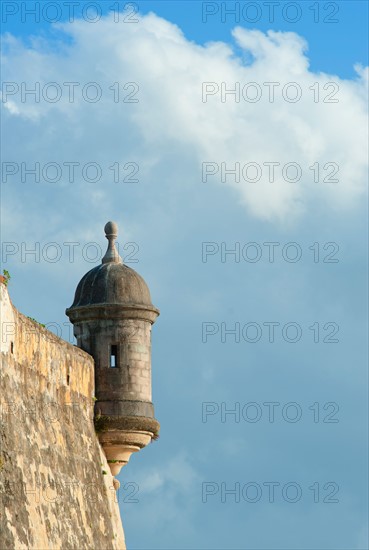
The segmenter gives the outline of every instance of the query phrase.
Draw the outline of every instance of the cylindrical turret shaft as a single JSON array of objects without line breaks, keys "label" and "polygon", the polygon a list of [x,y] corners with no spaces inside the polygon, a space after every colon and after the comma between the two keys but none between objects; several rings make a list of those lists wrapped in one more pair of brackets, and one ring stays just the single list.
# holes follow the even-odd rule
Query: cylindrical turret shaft
[{"label": "cylindrical turret shaft", "polygon": [[73,304],[66,312],[74,326],[74,333],[77,339],[77,345],[92,355],[95,361],[95,422],[100,441],[107,456],[114,476],[128,460],[132,452],[139,450],[159,434],[159,425],[154,416],[151,387],[151,327],[160,312],[152,305],[149,290],[144,280],[132,269],[124,265],[115,247],[115,240],[117,236],[117,225],[113,222],[108,222],[105,227],[106,236],[109,241],[108,249],[100,265],[94,268],[83,277],[77,287]]}]

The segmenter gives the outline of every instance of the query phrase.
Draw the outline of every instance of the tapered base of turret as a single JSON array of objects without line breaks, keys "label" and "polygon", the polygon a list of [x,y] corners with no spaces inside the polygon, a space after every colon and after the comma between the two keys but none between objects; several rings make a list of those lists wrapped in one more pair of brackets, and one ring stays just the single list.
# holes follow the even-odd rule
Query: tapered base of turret
[{"label": "tapered base of turret", "polygon": [[132,454],[139,451],[146,446],[153,440],[158,438],[160,426],[156,419],[144,417],[122,417],[106,416],[97,415],[95,418],[95,425],[99,440],[107,459],[112,475],[118,475],[122,467],[127,464]]},{"label": "tapered base of turret", "polygon": [[118,475],[122,467],[127,464],[132,454],[139,451],[144,447],[150,443],[153,437],[153,433],[149,432],[132,432],[107,432],[99,435],[99,440],[107,459],[112,475]]}]

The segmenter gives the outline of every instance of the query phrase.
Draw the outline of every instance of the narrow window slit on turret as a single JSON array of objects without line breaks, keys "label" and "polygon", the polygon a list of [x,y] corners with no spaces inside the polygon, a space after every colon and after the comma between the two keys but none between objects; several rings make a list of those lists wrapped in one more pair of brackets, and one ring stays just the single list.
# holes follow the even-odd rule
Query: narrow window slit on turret
[{"label": "narrow window slit on turret", "polygon": [[118,367],[118,347],[117,345],[113,345],[111,346],[110,361],[110,367],[114,368],[117,367]]}]

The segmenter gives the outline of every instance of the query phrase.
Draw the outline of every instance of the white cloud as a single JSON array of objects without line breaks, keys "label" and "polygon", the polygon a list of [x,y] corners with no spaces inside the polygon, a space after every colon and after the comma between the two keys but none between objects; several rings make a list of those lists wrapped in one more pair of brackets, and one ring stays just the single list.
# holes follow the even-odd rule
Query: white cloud
[{"label": "white cloud", "polygon": [[142,523],[142,517],[145,517],[145,531],[160,535],[161,542],[168,543],[168,548],[172,548],[173,540],[180,540],[184,537],[192,536],[194,532],[194,519],[195,509],[201,495],[201,475],[194,469],[189,458],[186,453],[181,452],[163,459],[160,465],[145,469],[142,466],[138,468],[132,464],[130,472],[122,470],[121,479],[121,488],[122,494],[118,496],[121,502],[124,495],[124,480],[136,473],[133,477],[139,488],[138,496],[139,506],[131,506],[123,502],[122,507],[122,515],[125,526],[125,530],[128,542],[130,538],[130,533],[139,533],[139,527]]},{"label": "white cloud", "polygon": [[[343,211],[355,208],[365,192],[367,164],[366,153],[366,95],[367,71],[358,64],[356,80],[345,80],[336,75],[310,72],[305,39],[293,33],[269,32],[234,28],[233,38],[241,53],[235,53],[230,45],[218,42],[201,46],[187,40],[179,28],[150,13],[137,24],[121,26],[108,17],[94,25],[79,20],[72,25],[59,25],[59,29],[70,35],[70,43],[51,48],[44,40],[36,40],[28,47],[9,35],[5,39],[4,80],[27,84],[57,82],[63,89],[62,100],[56,103],[27,101],[22,103],[20,93],[9,96],[9,102],[4,104],[12,128],[19,133],[16,156],[23,160],[44,162],[69,160],[94,161],[105,165],[107,174],[112,159],[123,162],[139,157],[141,173],[156,179],[164,192],[170,193],[167,165],[155,172],[162,158],[171,153],[174,164],[178,165],[178,181],[171,181],[170,186],[215,185],[219,183],[220,173],[201,184],[201,162],[208,162],[244,165],[252,161],[262,168],[263,178],[253,183],[242,180],[238,183],[229,175],[223,184],[233,188],[249,213],[261,219],[285,223],[311,211],[318,204]],[[228,88],[256,81],[263,92],[260,101],[254,103],[243,100],[236,104],[229,95],[225,103],[220,102],[220,92],[203,102],[201,96],[202,82],[226,83]],[[68,191],[68,202],[84,200],[97,213],[102,202],[111,200],[108,190],[99,182],[98,191],[81,184]],[[114,82],[136,82],[140,88],[138,95],[140,102],[135,104],[115,104],[112,99]],[[332,167],[322,168],[329,162],[339,165],[339,183],[314,183],[311,166],[318,162],[321,178],[328,175]],[[99,103],[88,103],[80,96],[83,84],[96,81],[104,92]],[[282,98],[284,84],[295,82],[303,92],[301,100],[292,104]],[[291,182],[282,177],[282,167],[289,162],[299,163],[302,173],[301,181]],[[79,82],[74,103],[69,103],[66,82]],[[274,183],[265,180],[270,169],[262,163],[279,162]],[[270,86],[264,82],[276,82],[274,103],[269,101]],[[318,103],[313,102],[313,84],[320,95]],[[331,93],[338,103],[322,102]],[[295,174],[293,166],[288,173],[290,180]],[[251,179],[255,173],[252,169],[247,173]],[[325,89],[328,81],[336,84]],[[293,85],[288,91],[294,97]],[[12,124],[17,118],[19,126]]]},{"label": "white cloud", "polygon": [[159,489],[173,494],[179,491],[187,493],[192,491],[199,480],[199,476],[191,464],[187,454],[180,453],[175,456],[168,459],[165,464],[159,467],[152,467],[147,471],[141,472],[140,485],[142,491],[146,493],[150,493]]}]

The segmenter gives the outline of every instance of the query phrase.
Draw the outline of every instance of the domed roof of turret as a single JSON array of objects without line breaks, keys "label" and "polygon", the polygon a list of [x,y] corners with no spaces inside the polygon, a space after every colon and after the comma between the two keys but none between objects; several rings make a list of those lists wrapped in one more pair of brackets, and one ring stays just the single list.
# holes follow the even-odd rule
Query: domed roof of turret
[{"label": "domed roof of turret", "polygon": [[106,253],[102,260],[102,264],[95,267],[83,276],[77,287],[73,304],[69,309],[86,306],[102,304],[147,307],[151,309],[155,309],[151,302],[150,292],[143,278],[135,271],[124,264],[117,251],[114,242],[117,237],[118,231],[117,223],[112,222],[108,222],[105,226],[106,237],[109,242],[108,248]]}]

